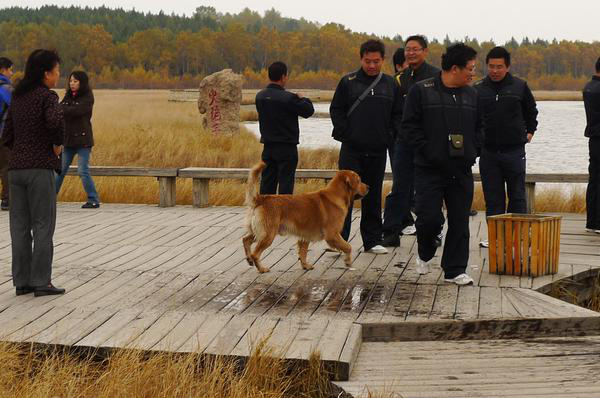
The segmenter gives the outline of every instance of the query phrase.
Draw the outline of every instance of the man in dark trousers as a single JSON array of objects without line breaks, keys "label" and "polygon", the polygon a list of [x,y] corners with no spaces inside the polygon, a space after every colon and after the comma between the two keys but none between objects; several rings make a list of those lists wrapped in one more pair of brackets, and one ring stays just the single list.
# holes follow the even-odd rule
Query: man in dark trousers
[{"label": "man in dark trousers", "polygon": [[[3,125],[7,115],[12,95],[12,87],[11,78],[13,74],[13,62],[9,59],[5,57],[0,57],[0,137],[1,137]],[[0,208],[5,211],[9,210],[9,198],[8,175],[8,163],[10,155],[10,150],[0,142],[0,177],[2,185]]]},{"label": "man in dark trousers", "polygon": [[288,79],[287,66],[282,62],[277,61],[269,66],[268,73],[270,84],[256,95],[255,101],[259,119],[259,125],[261,137],[260,141],[264,144],[262,159],[266,164],[266,168],[263,170],[260,187],[260,194],[293,194],[295,172],[298,161],[299,127],[298,116],[305,118],[312,116],[314,112],[313,104],[308,98],[304,98],[300,95],[284,90]]},{"label": "man in dark trousers", "polygon": [[[361,69],[345,76],[338,83],[330,108],[330,113],[333,125],[333,138],[342,142],[339,158],[339,169],[353,170],[358,173],[364,183],[369,186],[369,192],[362,200],[360,231],[365,251],[377,254],[384,254],[388,252],[381,244],[382,235],[381,204],[382,186],[386,163],[386,152],[394,136],[398,130],[401,119],[401,103],[398,87],[393,77],[381,72],[385,55],[385,46],[380,40],[368,40],[360,46]],[[342,236],[345,240],[349,240],[352,211],[352,205],[345,220]]]},{"label": "man in dark trousers", "polygon": [[[526,82],[514,76],[509,72],[511,63],[510,53],[504,47],[494,47],[486,56],[488,75],[473,85],[478,92],[483,114],[483,132],[485,137],[479,165],[486,208],[486,216],[508,213],[527,213],[525,186],[526,165],[525,144],[531,142],[537,126],[537,109],[534,97]],[[484,240],[479,244],[484,247],[488,247],[488,242]],[[508,207],[506,203],[506,195],[508,195]]]},{"label": "man in dark trousers", "polygon": [[595,70],[596,74],[592,77],[591,81],[587,83],[583,91],[583,97],[586,114],[587,123],[584,136],[589,137],[589,154],[590,158],[589,169],[589,180],[586,195],[586,207],[587,211],[586,228],[588,232],[594,232],[600,235],[600,57],[595,63]]},{"label": "man in dark trousers", "polygon": [[437,249],[435,241],[442,217],[442,202],[446,203],[448,224],[441,264],[446,281],[460,285],[472,283],[472,279],[466,272],[469,253],[469,213],[473,195],[473,177],[471,169],[475,162],[479,145],[480,118],[476,91],[468,85],[473,78],[477,51],[460,43],[448,47],[442,58],[442,72],[435,77],[416,83],[410,90],[406,99],[402,124],[402,134],[414,151],[418,255],[417,260],[417,273],[426,274]]},{"label": "man in dark trousers", "polygon": [[[402,134],[398,134],[393,145],[393,156],[391,165],[393,177],[392,189],[385,202],[383,229],[383,245],[395,247],[400,246],[400,234],[415,234],[414,220],[410,210],[414,192],[414,174],[413,151],[403,138]],[[418,35],[407,37],[404,50],[406,59],[409,66],[395,79],[399,86],[402,103],[411,87],[419,81],[433,77],[439,74],[440,70],[425,61],[428,54],[428,45],[425,37]],[[444,224],[442,219],[440,224]]]}]

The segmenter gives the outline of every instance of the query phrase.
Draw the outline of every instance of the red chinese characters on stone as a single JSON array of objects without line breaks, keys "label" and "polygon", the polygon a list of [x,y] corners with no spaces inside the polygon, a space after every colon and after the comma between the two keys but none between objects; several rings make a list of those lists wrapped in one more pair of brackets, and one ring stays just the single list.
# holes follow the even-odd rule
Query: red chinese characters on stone
[{"label": "red chinese characters on stone", "polygon": [[209,96],[210,120],[211,129],[215,134],[220,132],[220,123],[222,119],[218,95],[218,93],[215,89],[211,89],[208,94]]}]

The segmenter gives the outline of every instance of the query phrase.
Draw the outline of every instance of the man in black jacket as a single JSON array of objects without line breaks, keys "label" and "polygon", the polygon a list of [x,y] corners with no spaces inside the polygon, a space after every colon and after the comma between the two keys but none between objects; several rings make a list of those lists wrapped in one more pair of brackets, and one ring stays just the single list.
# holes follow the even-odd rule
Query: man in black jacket
[{"label": "man in black jacket", "polygon": [[[392,189],[385,202],[383,229],[383,246],[400,246],[400,241],[399,237],[401,233],[414,234],[414,220],[410,211],[414,188],[414,174],[413,151],[403,138],[401,133],[396,135],[391,158],[391,165],[393,176],[393,182]],[[409,67],[396,77],[401,97],[403,103],[408,92],[415,83],[436,76],[441,71],[425,61],[428,54],[427,40],[423,36],[415,35],[407,38],[404,51]]]},{"label": "man in black jacket", "polygon": [[268,69],[270,84],[256,95],[255,101],[259,119],[259,125],[261,137],[260,141],[264,144],[262,159],[266,164],[266,168],[263,170],[260,187],[260,194],[293,194],[295,172],[298,160],[297,146],[299,142],[299,129],[298,116],[305,118],[312,116],[314,112],[313,104],[309,99],[285,90],[285,86],[288,80],[287,66],[282,62],[277,61],[270,65]]},{"label": "man in black jacket", "polygon": [[597,59],[595,66],[596,74],[592,77],[591,81],[587,83],[583,91],[583,97],[586,114],[587,123],[584,136],[589,137],[589,152],[590,156],[589,173],[589,181],[586,194],[586,206],[587,210],[586,229],[590,232],[594,232],[600,234],[600,58]]},{"label": "man in black jacket", "polygon": [[[535,100],[526,82],[510,74],[510,53],[502,47],[494,47],[486,56],[488,76],[473,85],[478,92],[483,114],[483,132],[485,137],[479,165],[486,207],[486,216],[506,213],[527,213],[525,186],[526,160],[525,155],[525,144],[530,142],[536,130],[538,113]],[[508,210],[504,200],[508,193]],[[481,246],[487,246],[487,241],[482,241]]]},{"label": "man in black jacket", "polygon": [[442,218],[442,201],[447,205],[448,226],[441,263],[446,281],[461,285],[472,283],[472,279],[466,272],[469,250],[469,214],[473,193],[473,177],[471,168],[475,161],[479,145],[480,116],[477,104],[477,92],[469,84],[474,74],[476,51],[462,43],[447,47],[446,53],[442,57],[442,73],[435,77],[416,83],[409,92],[406,99],[402,124],[402,135],[414,151],[418,255],[417,260],[417,273],[428,274],[430,263],[435,254],[437,247],[435,240]]},{"label": "man in black jacket", "polygon": [[[343,77],[337,87],[330,108],[330,113],[333,125],[332,138],[342,142],[339,160],[339,169],[353,170],[359,174],[363,182],[369,186],[369,193],[362,199],[361,220],[360,230],[365,251],[377,254],[384,254],[388,252],[381,244],[382,234],[381,211],[381,192],[386,163],[386,152],[401,122],[401,103],[398,88],[392,76],[381,73],[385,52],[385,46],[380,40],[370,40],[360,45],[361,69]],[[344,223],[342,238],[349,240],[351,221],[352,205]]]}]

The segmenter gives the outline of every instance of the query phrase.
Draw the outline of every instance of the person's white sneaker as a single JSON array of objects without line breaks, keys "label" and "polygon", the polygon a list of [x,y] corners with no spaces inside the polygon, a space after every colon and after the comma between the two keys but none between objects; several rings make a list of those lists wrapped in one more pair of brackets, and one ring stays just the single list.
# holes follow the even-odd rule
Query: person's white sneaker
[{"label": "person's white sneaker", "polygon": [[417,273],[422,275],[426,274],[430,272],[430,266],[429,266],[431,259],[430,261],[426,261],[422,260],[419,256],[417,256],[416,263],[417,264],[416,269]]},{"label": "person's white sneaker", "polygon": [[584,229],[586,230],[586,232],[594,233],[599,234],[600,234],[600,230],[596,230],[589,228]]},{"label": "person's white sneaker", "polygon": [[403,235],[414,235],[416,232],[416,228],[414,225],[410,225],[406,227],[401,231]]},{"label": "person's white sneaker", "polygon": [[483,248],[488,248],[489,246],[489,241],[487,240],[482,240],[479,242],[479,246]]},{"label": "person's white sneaker", "polygon": [[464,285],[473,284],[474,281],[468,274],[464,273],[459,275],[454,278],[445,278],[446,283],[447,282],[454,283],[457,285]]},{"label": "person's white sneaker", "polygon": [[384,247],[380,245],[377,245],[373,247],[366,251],[367,253],[378,254],[387,254],[388,252],[388,250]]}]

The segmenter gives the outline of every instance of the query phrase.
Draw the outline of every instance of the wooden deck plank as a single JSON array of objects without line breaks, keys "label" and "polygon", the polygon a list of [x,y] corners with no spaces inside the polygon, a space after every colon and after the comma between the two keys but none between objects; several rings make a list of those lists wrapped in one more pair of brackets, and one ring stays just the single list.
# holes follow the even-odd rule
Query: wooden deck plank
[{"label": "wooden deck plank", "polygon": [[176,351],[193,336],[205,321],[209,318],[209,314],[205,313],[184,313],[184,317],[150,349],[160,351],[169,351],[173,352]]},{"label": "wooden deck plank", "polygon": [[483,286],[480,288],[479,305],[479,310],[477,318],[482,319],[489,319],[500,318],[502,315],[502,311],[501,304],[502,300],[501,295],[501,289],[497,287],[491,287]]},{"label": "wooden deck plank", "polygon": [[320,340],[330,320],[326,317],[314,317],[303,321],[295,337],[285,354],[285,358],[298,359],[302,359],[307,360],[312,352],[316,351]]},{"label": "wooden deck plank", "polygon": [[119,311],[93,331],[74,344],[75,346],[90,347],[99,347],[113,335],[127,326],[127,324],[134,320],[141,312],[140,310],[132,309],[126,309]]},{"label": "wooden deck plank", "polygon": [[445,284],[437,287],[436,295],[430,315],[430,319],[454,319],[457,309],[457,303],[459,287],[454,284]]},{"label": "wooden deck plank", "polygon": [[157,344],[174,329],[185,316],[186,313],[170,311],[162,314],[150,327],[145,330],[129,345],[130,347],[144,350],[148,350],[152,348]]},{"label": "wooden deck plank", "polygon": [[202,323],[196,332],[177,349],[178,352],[191,352],[202,353],[221,332],[233,317],[233,314],[217,314],[209,316],[206,321]]},{"label": "wooden deck plank", "polygon": [[116,310],[108,309],[95,310],[85,309],[76,309],[59,321],[55,323],[38,334],[27,340],[33,342],[49,344],[56,344],[68,346],[73,345],[98,328],[116,314]]},{"label": "wooden deck plank", "polygon": [[258,317],[234,348],[230,354],[235,356],[244,357],[250,356],[263,342],[267,342],[279,321],[280,320],[267,317]]}]

